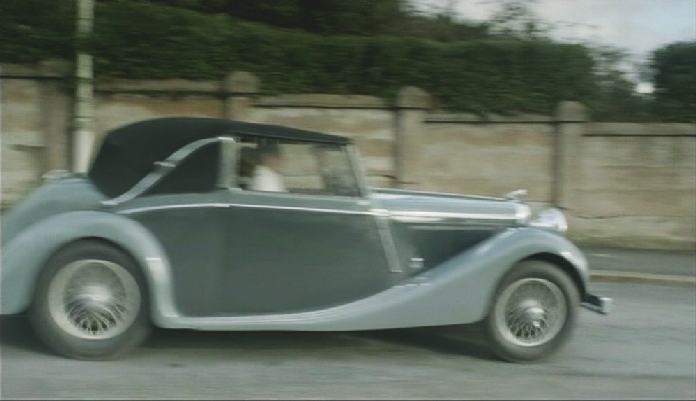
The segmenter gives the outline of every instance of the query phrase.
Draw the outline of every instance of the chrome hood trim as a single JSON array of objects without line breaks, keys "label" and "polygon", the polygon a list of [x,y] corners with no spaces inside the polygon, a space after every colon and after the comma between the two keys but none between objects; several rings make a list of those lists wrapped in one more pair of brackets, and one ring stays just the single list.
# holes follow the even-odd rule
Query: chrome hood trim
[{"label": "chrome hood trim", "polygon": [[428,191],[408,190],[392,188],[371,188],[372,194],[381,197],[398,197],[412,195],[417,195],[434,197],[445,198],[471,199],[478,200],[486,200],[506,202],[511,200],[503,197],[480,196],[478,195],[461,194],[442,192]]},{"label": "chrome hood trim", "polygon": [[487,224],[509,226],[524,224],[528,221],[531,214],[529,207],[523,203],[502,198],[468,196],[430,192],[383,189],[373,189],[372,198],[381,205],[383,214],[388,215],[392,220],[405,223],[454,223]]}]

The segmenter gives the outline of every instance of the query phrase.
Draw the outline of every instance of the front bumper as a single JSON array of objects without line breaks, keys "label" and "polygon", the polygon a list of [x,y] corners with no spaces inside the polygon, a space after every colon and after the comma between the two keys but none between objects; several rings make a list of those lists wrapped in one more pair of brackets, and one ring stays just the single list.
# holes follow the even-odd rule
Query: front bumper
[{"label": "front bumper", "polygon": [[582,302],[581,305],[586,308],[592,311],[602,314],[607,314],[611,311],[613,304],[613,299],[608,297],[601,297],[588,293],[587,293]]}]

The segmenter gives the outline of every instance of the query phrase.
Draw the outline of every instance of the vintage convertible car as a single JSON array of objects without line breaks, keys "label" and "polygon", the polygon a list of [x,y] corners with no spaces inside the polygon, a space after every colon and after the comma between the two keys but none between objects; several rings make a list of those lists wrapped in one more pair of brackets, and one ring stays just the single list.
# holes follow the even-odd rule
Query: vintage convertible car
[{"label": "vintage convertible car", "polygon": [[87,175],[51,174],[46,183],[9,211],[2,220],[1,308],[3,314],[27,313],[39,336],[59,354],[82,359],[113,358],[144,340],[150,326],[204,330],[290,330],[345,331],[480,323],[497,355],[508,361],[528,361],[546,356],[561,346],[572,330],[580,304],[605,314],[611,301],[588,292],[588,265],[581,252],[562,235],[567,226],[563,214],[552,208],[532,218],[529,206],[514,197],[498,198],[367,188],[354,146],[348,138],[289,128],[206,118],[161,118],[131,124],[108,132]]}]

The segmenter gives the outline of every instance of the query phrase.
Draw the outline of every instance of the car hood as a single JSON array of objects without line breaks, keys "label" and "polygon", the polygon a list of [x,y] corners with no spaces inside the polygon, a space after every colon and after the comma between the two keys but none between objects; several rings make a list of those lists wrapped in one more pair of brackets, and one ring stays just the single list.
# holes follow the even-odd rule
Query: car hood
[{"label": "car hood", "polygon": [[100,193],[88,179],[80,177],[69,177],[45,183],[35,190],[5,213],[2,218],[2,245],[6,244],[21,231],[39,221],[56,214],[79,210],[92,210],[100,207],[100,202],[106,198]]},{"label": "car hood", "polygon": [[372,197],[396,220],[407,222],[438,222],[452,220],[461,220],[495,222],[505,225],[518,225],[526,222],[530,216],[530,207],[520,201],[503,198],[452,194],[444,193],[400,190],[376,188],[372,190]]}]

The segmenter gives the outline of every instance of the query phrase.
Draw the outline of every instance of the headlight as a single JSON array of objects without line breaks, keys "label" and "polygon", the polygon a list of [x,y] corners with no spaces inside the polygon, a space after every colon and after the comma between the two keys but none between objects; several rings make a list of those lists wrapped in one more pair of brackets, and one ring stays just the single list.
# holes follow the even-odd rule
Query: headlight
[{"label": "headlight", "polygon": [[542,210],[533,220],[532,219],[529,223],[530,226],[539,228],[548,229],[554,230],[562,233],[566,232],[568,227],[566,218],[560,210],[553,208]]}]

